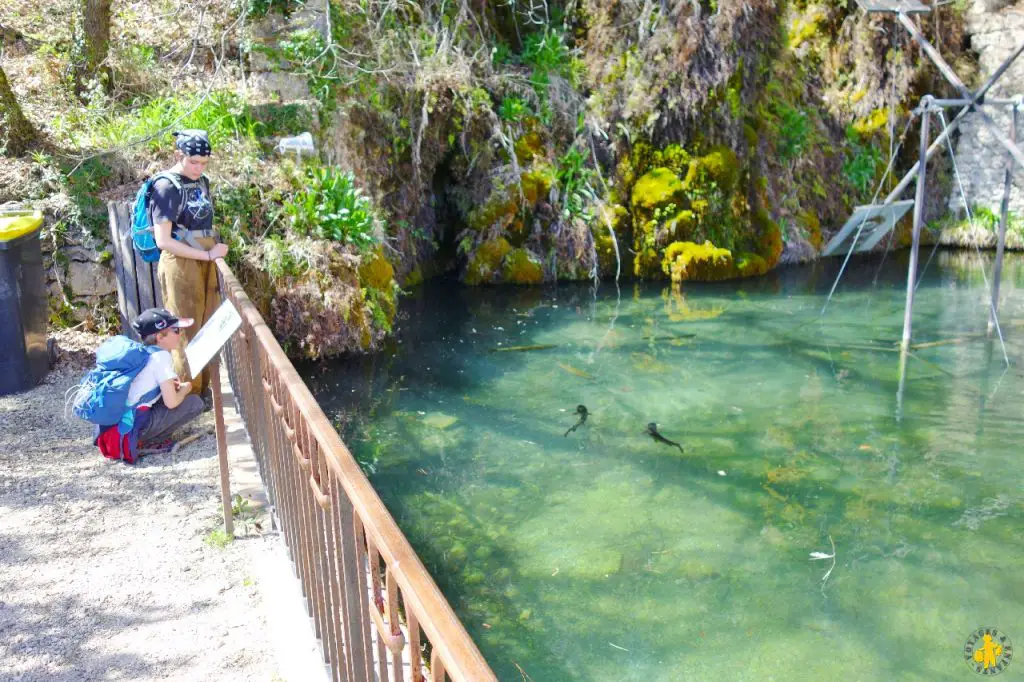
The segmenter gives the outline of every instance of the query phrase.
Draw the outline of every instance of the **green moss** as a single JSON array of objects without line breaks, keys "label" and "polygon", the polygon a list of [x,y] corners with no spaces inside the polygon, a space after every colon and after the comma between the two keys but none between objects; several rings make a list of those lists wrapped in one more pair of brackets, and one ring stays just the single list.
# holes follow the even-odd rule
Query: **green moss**
[{"label": "green moss", "polygon": [[416,287],[423,283],[424,277],[421,267],[416,267],[405,276],[404,283],[404,287]]},{"label": "green moss", "polygon": [[551,187],[554,177],[553,170],[548,166],[541,166],[521,175],[521,184],[523,196],[527,203],[528,207],[532,208],[540,200],[547,197]]},{"label": "green moss", "polygon": [[783,244],[781,228],[772,218],[768,210],[762,207],[754,211],[753,222],[758,241],[758,253],[767,263],[770,269],[777,264],[783,249]]},{"label": "green moss", "polygon": [[543,269],[540,260],[525,248],[517,248],[508,253],[504,259],[503,278],[506,282],[518,284],[540,284],[543,280]]},{"label": "green moss", "polygon": [[677,241],[669,245],[665,250],[662,266],[662,270],[669,275],[674,283],[678,283],[689,280],[710,281],[728,279],[736,275],[730,250],[715,247],[709,240],[700,245],[693,242],[681,242]]},{"label": "green moss", "polygon": [[818,34],[819,28],[819,24],[825,17],[824,13],[820,10],[815,10],[807,16],[799,17],[793,21],[789,31],[788,41],[790,49],[795,49]]},{"label": "green moss", "polygon": [[383,255],[382,250],[378,250],[372,257],[366,258],[359,268],[359,277],[361,284],[365,287],[372,287],[378,289],[386,289],[391,287],[394,281],[394,270],[392,266]]},{"label": "green moss", "polygon": [[872,111],[866,116],[856,120],[852,125],[852,129],[863,138],[868,138],[885,129],[888,125],[890,115],[890,111],[888,107],[883,107]]},{"label": "green moss", "polygon": [[518,208],[516,200],[511,196],[507,189],[503,188],[495,191],[483,206],[469,214],[468,222],[471,228],[480,231],[499,225],[504,228],[510,224],[516,215]]},{"label": "green moss", "polygon": [[767,262],[759,255],[747,252],[741,252],[735,258],[735,265],[737,273],[742,277],[747,277],[756,276],[764,274],[770,269]]},{"label": "green moss", "polygon": [[667,168],[655,168],[641,177],[633,187],[631,203],[635,211],[650,211],[676,201],[684,188],[677,175]]},{"label": "green moss", "polygon": [[513,248],[505,238],[499,238],[482,243],[476,250],[467,265],[465,276],[465,283],[471,285],[479,285],[493,282],[495,275],[500,271],[502,263],[505,257]]},{"label": "green moss", "polygon": [[823,243],[823,239],[820,226],[820,222],[816,214],[809,211],[805,211],[800,214],[800,223],[807,235],[808,242],[817,250],[821,249]]},{"label": "green moss", "polygon": [[520,164],[527,164],[535,159],[544,155],[545,148],[541,137],[536,131],[530,131],[525,134],[516,141],[514,148],[517,159]]},{"label": "green moss", "polygon": [[723,193],[730,193],[735,187],[738,180],[740,167],[738,158],[734,151],[725,146],[717,146],[708,154],[691,161],[687,174],[683,182],[684,190],[700,190],[702,185],[706,185],[713,182]]}]

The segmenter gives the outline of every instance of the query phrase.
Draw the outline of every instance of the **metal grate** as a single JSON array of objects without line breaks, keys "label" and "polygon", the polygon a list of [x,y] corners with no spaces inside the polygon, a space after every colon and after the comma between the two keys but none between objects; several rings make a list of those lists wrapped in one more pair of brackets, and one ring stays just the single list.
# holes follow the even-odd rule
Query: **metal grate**
[{"label": "metal grate", "polygon": [[825,247],[822,255],[829,256],[848,251],[852,240],[856,239],[856,252],[869,251],[886,235],[895,227],[896,223],[914,204],[914,200],[904,200],[885,205],[870,205],[858,206],[842,228]]},{"label": "metal grate", "polygon": [[905,14],[924,13],[930,13],[932,8],[917,0],[857,0],[857,4],[867,12],[901,12]]}]

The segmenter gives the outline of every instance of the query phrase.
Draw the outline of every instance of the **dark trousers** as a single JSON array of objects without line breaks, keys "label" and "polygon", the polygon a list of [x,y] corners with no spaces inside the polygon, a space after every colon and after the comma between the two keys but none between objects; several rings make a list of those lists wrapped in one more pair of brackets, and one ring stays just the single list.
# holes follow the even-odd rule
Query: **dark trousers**
[{"label": "dark trousers", "polygon": [[149,418],[147,423],[143,425],[138,434],[139,442],[148,442],[157,441],[168,437],[176,430],[202,413],[205,405],[200,397],[194,394],[189,394],[179,406],[173,409],[167,408],[162,399],[153,404],[148,413]]}]

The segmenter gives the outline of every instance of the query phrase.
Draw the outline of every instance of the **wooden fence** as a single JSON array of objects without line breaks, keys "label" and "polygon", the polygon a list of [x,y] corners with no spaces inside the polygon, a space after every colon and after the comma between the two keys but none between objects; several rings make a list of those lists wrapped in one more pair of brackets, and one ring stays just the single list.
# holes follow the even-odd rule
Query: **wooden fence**
[{"label": "wooden fence", "polygon": [[118,302],[123,333],[130,336],[135,335],[128,323],[144,310],[154,307],[162,307],[162,299],[157,272],[157,264],[144,262],[133,247],[131,235],[132,217],[132,205],[125,202],[109,202],[108,211],[117,285]]}]

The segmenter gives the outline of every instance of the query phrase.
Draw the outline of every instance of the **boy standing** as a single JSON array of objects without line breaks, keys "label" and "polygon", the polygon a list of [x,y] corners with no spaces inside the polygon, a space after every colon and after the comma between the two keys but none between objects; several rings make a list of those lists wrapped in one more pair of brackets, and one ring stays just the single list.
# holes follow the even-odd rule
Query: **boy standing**
[{"label": "boy standing", "polygon": [[134,463],[136,454],[170,451],[174,444],[168,438],[174,431],[200,414],[204,406],[201,398],[191,393],[191,382],[182,382],[175,372],[171,351],[178,349],[181,341],[181,330],[192,325],[194,320],[187,318],[178,318],[165,309],[152,308],[144,311],[131,324],[146,346],[156,347],[143,368],[134,378],[129,388],[128,405],[134,406],[131,430],[122,437],[117,425],[105,428],[97,435],[96,443],[105,457]]},{"label": "boy standing", "polygon": [[[200,327],[207,322],[220,303],[217,272],[214,261],[227,255],[229,247],[218,242],[213,228],[214,206],[208,182],[204,174],[213,151],[206,131],[192,129],[174,132],[176,140],[175,165],[167,171],[179,180],[177,185],[166,177],[158,178],[153,185],[151,201],[151,216],[156,244],[161,250],[158,272],[163,301],[168,308],[197,321]],[[205,369],[190,388],[193,394],[204,396],[209,393],[210,369]],[[181,376],[188,373],[183,344],[174,355],[175,368]],[[173,233],[175,227],[186,235],[185,241],[175,240]]]}]

